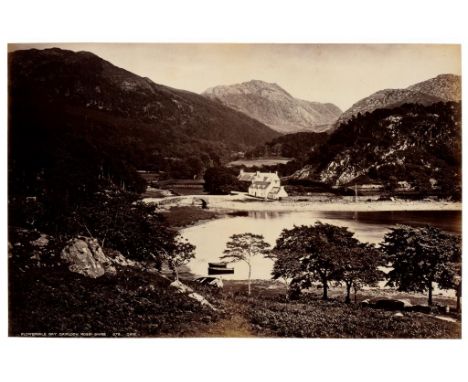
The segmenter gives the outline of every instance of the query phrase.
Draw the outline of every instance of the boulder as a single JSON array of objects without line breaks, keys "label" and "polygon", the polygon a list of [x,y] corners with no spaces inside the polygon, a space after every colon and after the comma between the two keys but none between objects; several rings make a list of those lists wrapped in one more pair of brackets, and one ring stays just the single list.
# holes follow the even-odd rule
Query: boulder
[{"label": "boulder", "polygon": [[49,243],[49,239],[47,235],[43,234],[41,234],[40,237],[35,240],[30,242],[30,243],[32,246],[41,248],[46,247]]},{"label": "boulder", "polygon": [[80,236],[71,240],[70,240],[61,253],[61,258],[69,264],[69,270],[73,272],[78,273],[91,278],[97,278],[103,276],[106,272],[110,274],[116,274],[116,269],[112,265],[110,258],[106,257],[96,239]]},{"label": "boulder", "polygon": [[49,266],[51,264],[49,255],[53,252],[49,247],[49,245],[54,239],[45,234],[40,233],[40,236],[34,240],[30,240],[28,244],[32,247],[31,252],[30,260],[34,260],[36,261],[35,265],[40,266],[40,263],[44,260],[44,256],[49,257],[49,261],[46,260],[46,262],[49,262]]},{"label": "boulder", "polygon": [[375,308],[393,311],[396,310],[403,310],[404,308],[404,302],[394,299],[375,299],[377,300],[372,300],[370,305]]},{"label": "boulder", "polygon": [[214,311],[218,310],[206,299],[206,298],[199,294],[193,291],[193,289],[179,281],[178,279],[170,284],[170,287],[174,288],[180,293],[184,294],[191,299],[195,300],[203,306],[205,306],[209,308]]},{"label": "boulder", "polygon": [[106,267],[105,268],[105,273],[110,275],[115,276],[117,274],[117,270],[114,265],[110,265]]},{"label": "boulder", "polygon": [[193,292],[193,289],[179,281],[178,279],[170,284],[170,287],[177,289],[178,292],[183,293],[189,293]]},{"label": "boulder", "polygon": [[458,321],[455,318],[447,316],[443,316],[437,315],[435,316],[433,316],[437,319],[444,321],[456,323]]},{"label": "boulder", "polygon": [[413,305],[409,299],[398,299],[395,301],[399,301],[403,303],[404,304],[404,308],[407,309],[412,307]]},{"label": "boulder", "polygon": [[215,287],[219,289],[222,289],[223,287],[223,282],[220,278],[214,277],[200,277],[193,280],[203,285],[206,285]]},{"label": "boulder", "polygon": [[109,261],[116,265],[124,267],[135,267],[137,264],[137,262],[126,258],[120,251],[111,249],[106,249],[105,255],[108,257]]},{"label": "boulder", "polygon": [[193,292],[193,293],[188,294],[188,297],[197,301],[203,306],[206,306],[215,311],[216,309],[213,305],[206,300],[203,296],[197,293]]},{"label": "boulder", "polygon": [[392,317],[397,318],[401,318],[405,316],[400,312],[398,312],[392,315],[394,316]]},{"label": "boulder", "polygon": [[425,314],[431,313],[431,307],[426,305],[415,305],[407,309],[413,312],[414,312],[427,313]]}]

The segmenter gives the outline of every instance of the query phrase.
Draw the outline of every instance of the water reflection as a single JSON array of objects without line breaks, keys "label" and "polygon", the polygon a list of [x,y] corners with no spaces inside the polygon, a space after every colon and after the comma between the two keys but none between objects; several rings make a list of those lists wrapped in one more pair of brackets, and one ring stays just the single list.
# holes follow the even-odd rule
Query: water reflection
[{"label": "water reflection", "polygon": [[302,212],[268,211],[251,211],[239,216],[247,216],[257,219],[269,219],[298,214],[307,214],[312,215],[318,218],[326,219],[350,221],[357,221],[364,224],[374,224],[390,226],[394,226],[398,224],[405,224],[411,226],[433,225],[447,232],[461,233],[461,211],[363,211],[312,211]]},{"label": "water reflection", "polygon": [[[388,212],[313,211],[299,212],[269,211],[251,211],[246,214],[232,215],[185,229],[180,233],[196,246],[196,258],[188,264],[192,271],[198,275],[206,275],[208,262],[218,261],[230,236],[237,233],[249,232],[263,235],[268,243],[273,246],[283,229],[289,229],[296,225],[313,225],[316,221],[347,227],[354,233],[356,238],[362,241],[377,244],[381,242],[384,236],[390,229],[398,224],[405,224],[413,226],[431,224],[441,229],[451,232],[461,233],[461,211],[400,211]],[[259,257],[253,261],[252,277],[260,279],[271,279],[272,261]],[[222,277],[226,279],[245,279],[247,275],[247,265],[242,263],[234,264],[235,274]]]},{"label": "water reflection", "polygon": [[285,214],[283,213],[285,212],[273,211],[249,211],[248,214],[248,216],[256,219],[270,219],[277,218]]}]

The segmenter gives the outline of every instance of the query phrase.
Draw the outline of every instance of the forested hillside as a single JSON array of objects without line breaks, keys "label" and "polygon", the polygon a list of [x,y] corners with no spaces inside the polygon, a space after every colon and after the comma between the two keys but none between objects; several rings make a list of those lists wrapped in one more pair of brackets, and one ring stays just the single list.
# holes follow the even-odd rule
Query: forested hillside
[{"label": "forested hillside", "polygon": [[260,145],[246,153],[246,157],[251,158],[268,157],[273,156],[295,158],[297,159],[305,157],[316,149],[327,140],[328,134],[326,133],[300,132],[299,133],[287,134],[274,139],[262,145]]},{"label": "forested hillside", "polygon": [[60,194],[62,199],[74,198],[77,194],[86,195],[96,189],[99,180],[104,178],[129,190],[140,191],[143,185],[135,169],[154,170],[173,177],[191,177],[201,174],[205,168],[221,163],[229,158],[232,152],[246,150],[277,136],[276,132],[254,119],[196,94],[163,86],[119,68],[93,54],[86,52],[75,52],[58,49],[34,50],[9,53],[9,148],[10,194],[34,196],[44,192]]},{"label": "forested hillside", "polygon": [[324,144],[312,153],[308,160],[308,166],[300,172],[296,173],[295,177],[314,178],[331,185],[343,185],[363,174],[374,180],[382,182],[390,188],[398,181],[406,181],[423,193],[451,194],[459,188],[461,181],[461,103],[449,102],[445,103],[441,102],[427,106],[415,104],[406,104],[394,109],[380,109],[353,118],[339,127]]}]

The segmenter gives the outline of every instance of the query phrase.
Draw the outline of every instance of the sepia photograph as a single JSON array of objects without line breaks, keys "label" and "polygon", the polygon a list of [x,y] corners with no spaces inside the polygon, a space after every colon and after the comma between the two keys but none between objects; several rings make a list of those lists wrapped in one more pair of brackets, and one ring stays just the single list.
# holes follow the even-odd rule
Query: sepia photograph
[{"label": "sepia photograph", "polygon": [[147,338],[221,338],[460,339],[462,315],[462,191],[461,44],[200,43],[8,43],[8,335],[12,337]]}]

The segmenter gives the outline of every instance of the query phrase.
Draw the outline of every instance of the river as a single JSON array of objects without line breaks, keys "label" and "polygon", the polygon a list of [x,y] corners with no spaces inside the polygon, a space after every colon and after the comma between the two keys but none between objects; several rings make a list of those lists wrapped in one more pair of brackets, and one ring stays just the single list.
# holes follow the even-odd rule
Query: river
[{"label": "river", "polygon": [[[207,262],[217,262],[223,251],[230,236],[234,234],[248,232],[263,235],[266,241],[273,246],[283,229],[288,229],[296,225],[312,225],[318,221],[335,225],[348,227],[360,241],[377,244],[381,242],[384,236],[390,229],[398,224],[405,224],[413,226],[430,224],[448,232],[461,233],[461,211],[399,211],[361,212],[339,211],[320,211],[288,212],[256,211],[235,214],[237,216],[226,216],[183,229],[180,233],[196,246],[195,257],[188,265],[191,271],[197,275],[207,275]],[[252,261],[252,279],[270,279],[273,262],[259,256]],[[235,270],[234,275],[224,275],[223,279],[233,279],[238,280],[247,278],[247,265],[241,262],[233,265]]]}]

